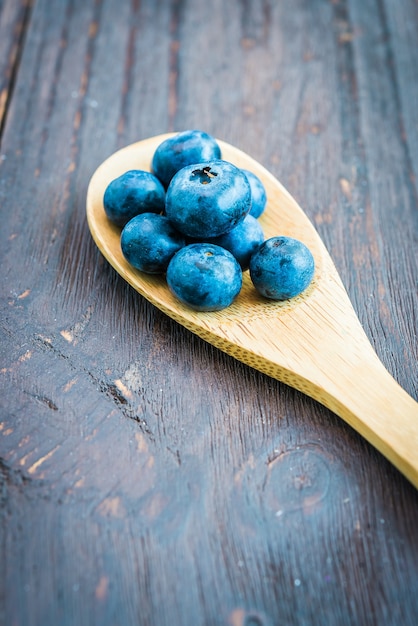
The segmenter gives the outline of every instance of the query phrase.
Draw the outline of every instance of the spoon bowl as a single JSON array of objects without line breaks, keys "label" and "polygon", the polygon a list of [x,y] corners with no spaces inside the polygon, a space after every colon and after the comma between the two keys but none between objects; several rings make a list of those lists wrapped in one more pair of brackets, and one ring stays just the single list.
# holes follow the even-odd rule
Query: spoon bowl
[{"label": "spoon bowl", "polygon": [[315,274],[311,285],[297,297],[283,302],[267,300],[259,295],[252,284],[248,272],[244,273],[243,288],[231,307],[215,312],[197,312],[180,303],[168,289],[164,276],[147,275],[131,267],[122,255],[120,244],[120,229],[111,223],[104,212],[103,201],[104,191],[111,180],[131,169],[149,170],[153,154],[158,145],[172,134],[164,134],[132,144],[114,153],[100,165],[91,178],[87,194],[87,218],[92,237],[105,258],[130,285],[153,304],[176,321],[211,344],[250,366],[303,392],[329,408],[353,427],[394,464],[414,485],[418,488],[418,405],[398,384],[380,362],[361,326],[333,262],[315,228],[294,199],[275,177],[256,161],[240,150],[222,141],[218,141],[222,152],[222,158],[256,174],[264,183],[268,199],[266,209],[259,219],[266,238],[282,234],[301,240],[311,251],[315,260]]}]

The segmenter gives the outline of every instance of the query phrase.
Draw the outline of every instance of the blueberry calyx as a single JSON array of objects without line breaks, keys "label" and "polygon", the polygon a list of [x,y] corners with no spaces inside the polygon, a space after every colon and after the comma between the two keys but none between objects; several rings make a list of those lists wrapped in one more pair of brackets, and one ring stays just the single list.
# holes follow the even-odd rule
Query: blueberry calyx
[{"label": "blueberry calyx", "polygon": [[209,166],[202,167],[204,168],[193,170],[189,180],[199,179],[202,184],[209,184],[212,178],[216,177],[218,174],[212,171],[212,168]]}]

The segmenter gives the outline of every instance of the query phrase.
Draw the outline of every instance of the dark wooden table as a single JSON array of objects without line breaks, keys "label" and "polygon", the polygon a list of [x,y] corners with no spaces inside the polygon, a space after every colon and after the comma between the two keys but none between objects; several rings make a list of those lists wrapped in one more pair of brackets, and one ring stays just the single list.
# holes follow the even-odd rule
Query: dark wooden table
[{"label": "dark wooden table", "polygon": [[415,626],[418,622],[418,493],[410,483],[349,426],[310,398],[237,362],[180,327],[136,294],[104,260],[91,239],[85,217],[86,188],[95,168],[116,149],[151,135],[198,127],[243,149],[272,171],[305,209],[328,247],[366,331],[382,362],[407,391],[417,399],[418,71],[418,3],[413,0],[172,0],[0,0],[0,201],[1,207],[0,622],[2,626],[224,625],[228,626],[343,625]]}]

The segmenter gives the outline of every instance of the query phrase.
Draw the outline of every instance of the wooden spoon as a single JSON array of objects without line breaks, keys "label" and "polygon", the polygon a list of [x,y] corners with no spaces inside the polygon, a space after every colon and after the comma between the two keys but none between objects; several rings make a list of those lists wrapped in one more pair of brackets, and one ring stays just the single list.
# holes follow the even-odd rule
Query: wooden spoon
[{"label": "wooden spoon", "polygon": [[138,142],[116,152],[100,165],[92,177],[87,194],[87,215],[90,231],[99,249],[114,268],[133,288],[166,314],[208,342],[250,366],[299,390],[320,402],[346,421],[394,464],[414,485],[418,488],[418,405],[396,382],[380,362],[361,326],[335,267],[322,241],[310,221],[286,189],[261,165],[243,152],[219,140],[223,158],[258,175],[266,187],[268,204],[260,219],[266,238],[277,235],[291,236],[304,242],[314,255],[316,266],[315,277],[310,287],[300,296],[284,302],[267,301],[257,294],[246,271],[241,293],[231,307],[218,312],[196,312],[181,304],[168,290],[164,277],[147,275],[132,268],[123,257],[120,246],[120,230],[109,222],[103,210],[103,195],[108,182],[130,169],[149,170],[152,156],[157,146],[171,134],[165,134]]}]

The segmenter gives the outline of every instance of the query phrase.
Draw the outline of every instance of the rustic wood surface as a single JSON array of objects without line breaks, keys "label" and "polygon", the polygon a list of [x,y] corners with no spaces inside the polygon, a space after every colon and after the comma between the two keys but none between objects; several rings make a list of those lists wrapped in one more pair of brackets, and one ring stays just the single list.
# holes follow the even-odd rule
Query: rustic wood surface
[{"label": "rustic wood surface", "polygon": [[101,162],[119,147],[155,134],[198,127],[246,151],[279,178],[308,214],[329,249],[368,337],[385,366],[412,397],[417,398],[418,72],[418,3],[414,0],[213,0],[0,0],[1,411],[0,416],[0,622],[1,626],[134,625],[319,626],[378,625],[415,626],[418,622],[418,492],[395,468],[332,412],[300,393],[228,357],[172,321],[133,291],[105,261],[91,239],[85,216],[85,196],[90,177]]}]

